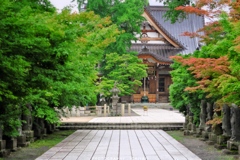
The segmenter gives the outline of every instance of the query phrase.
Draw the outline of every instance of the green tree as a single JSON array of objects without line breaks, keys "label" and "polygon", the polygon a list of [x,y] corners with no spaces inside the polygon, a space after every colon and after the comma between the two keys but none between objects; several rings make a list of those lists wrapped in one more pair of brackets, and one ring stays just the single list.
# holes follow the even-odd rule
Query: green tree
[{"label": "green tree", "polygon": [[[140,27],[142,23],[143,19],[142,14],[144,10],[144,6],[147,4],[146,1],[132,0],[124,0],[126,1],[118,0],[88,0],[86,8],[87,11],[92,11],[102,17],[110,17],[111,21],[116,24],[120,33],[116,38],[116,41],[112,43],[105,49],[104,54],[104,58],[100,62],[100,71],[104,78],[102,79],[99,91],[101,91],[106,95],[108,95],[109,89],[113,87],[114,81],[118,81],[118,84],[122,91],[121,95],[126,95],[130,94],[134,92],[132,87],[135,85],[141,85],[140,80],[142,77],[146,76],[146,69],[143,64],[141,64],[139,60],[136,60],[136,55],[137,53],[129,51],[132,41],[136,40],[135,34],[140,33]],[[130,64],[126,66],[126,71],[124,71],[118,67],[113,67],[111,63],[116,63],[112,60],[116,57],[117,58],[116,62],[120,66],[124,66],[124,64]],[[77,0],[80,8],[85,0]],[[137,73],[141,76],[131,77]],[[132,67],[136,69],[134,73],[132,71]],[[130,75],[131,71],[133,75]],[[114,55],[115,57],[110,57]],[[105,88],[105,90],[102,89]]]},{"label": "green tree", "polygon": [[43,118],[49,122],[54,123],[59,120],[55,107],[61,108],[65,106],[82,105],[96,100],[96,87],[95,82],[98,74],[95,64],[102,59],[105,48],[111,43],[115,41],[115,37],[119,32],[116,25],[112,25],[110,18],[102,18],[96,15],[92,12],[78,14],[74,13],[67,9],[60,13],[57,13],[55,8],[52,7],[48,1],[24,1],[25,6],[20,2],[12,2],[5,0],[0,3],[4,6],[0,9],[1,15],[1,22],[0,26],[2,33],[0,36],[0,42],[1,46],[0,53],[1,58],[0,67],[1,78],[0,105],[1,109],[0,120],[4,127],[4,134],[10,136],[17,136],[17,128],[21,125],[19,118],[25,108],[26,104],[31,104],[33,108],[32,114],[36,117]]},{"label": "green tree", "polygon": [[[197,81],[192,74],[188,71],[186,66],[184,66],[179,62],[175,59],[174,62],[170,67],[174,70],[170,71],[173,83],[174,84],[170,85],[169,91],[170,89],[170,101],[172,106],[185,114],[186,114],[186,108],[189,104],[191,106],[190,110],[194,115],[194,121],[196,124],[199,123],[200,103],[202,99],[205,99],[205,95],[203,91],[191,92],[184,90],[188,87],[196,87],[197,85]],[[187,59],[190,56],[182,56]]]},{"label": "green tree", "polygon": [[134,92],[134,88],[137,86],[141,85],[141,81],[140,81],[142,78],[147,76],[146,71],[146,66],[142,64],[142,61],[136,56],[128,55],[130,54],[119,55],[116,53],[106,54],[106,64],[105,68],[109,74],[105,75],[101,78],[101,82],[99,85],[99,92],[104,94],[106,97],[110,97],[112,93],[108,92],[112,89],[113,84],[116,82],[118,83],[117,87],[121,90],[120,95],[130,95]]},{"label": "green tree", "polygon": [[[147,4],[145,0],[124,0],[126,1],[118,0],[88,0],[87,5],[86,7],[87,11],[94,11],[94,13],[100,15],[101,17],[105,17],[109,16],[111,18],[112,22],[118,26],[119,31],[123,32],[117,38],[115,43],[113,43],[107,48],[106,53],[111,53],[115,52],[119,54],[123,54],[128,53],[128,49],[130,48],[132,39],[133,40],[137,40],[135,36],[135,34],[140,33],[140,27],[144,19],[142,16],[142,14],[144,10],[144,6]],[[86,1],[84,0],[77,0],[79,7]]]}]

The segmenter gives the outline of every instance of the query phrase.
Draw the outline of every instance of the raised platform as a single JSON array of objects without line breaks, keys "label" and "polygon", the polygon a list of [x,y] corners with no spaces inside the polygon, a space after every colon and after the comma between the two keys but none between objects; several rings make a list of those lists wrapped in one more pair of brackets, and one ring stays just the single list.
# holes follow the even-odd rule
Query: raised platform
[{"label": "raised platform", "polygon": [[62,118],[62,124],[57,128],[64,129],[99,129],[97,130],[106,129],[135,129],[155,129],[172,130],[176,130],[182,128],[185,120],[184,116],[182,114],[175,110],[152,108],[150,107],[147,112],[142,110],[144,109],[140,108],[132,108],[133,113],[134,111],[134,116],[129,116],[105,117],[78,117]]}]

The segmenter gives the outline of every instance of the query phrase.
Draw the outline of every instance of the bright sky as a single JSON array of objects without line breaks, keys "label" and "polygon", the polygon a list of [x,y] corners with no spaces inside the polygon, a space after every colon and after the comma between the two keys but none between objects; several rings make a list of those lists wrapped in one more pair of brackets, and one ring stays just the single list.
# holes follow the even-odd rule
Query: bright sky
[{"label": "bright sky", "polygon": [[[74,2],[70,2],[73,0],[50,0],[50,1],[54,6],[60,10],[64,8],[66,6],[71,5],[75,6],[73,10],[73,11],[77,11],[77,5],[76,1]],[[160,5],[160,3],[158,2],[155,1],[157,0],[149,0],[150,5]]]}]

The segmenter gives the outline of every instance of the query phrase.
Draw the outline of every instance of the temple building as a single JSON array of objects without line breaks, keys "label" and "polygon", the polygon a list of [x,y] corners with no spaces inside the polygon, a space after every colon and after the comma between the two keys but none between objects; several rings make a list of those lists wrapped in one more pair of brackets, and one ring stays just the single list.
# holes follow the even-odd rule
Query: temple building
[{"label": "temple building", "polygon": [[170,74],[171,69],[170,66],[173,61],[169,57],[180,53],[183,54],[188,54],[192,53],[199,48],[199,38],[191,38],[186,36],[182,36],[183,33],[187,31],[190,32],[195,32],[204,26],[204,17],[193,14],[188,14],[186,18],[173,24],[172,25],[170,21],[166,21],[164,17],[163,17],[167,10],[167,8],[162,6],[147,6],[144,11],[143,16],[145,18],[145,22],[142,23],[141,30],[141,34],[137,35],[138,41],[136,42],[132,42],[131,50],[138,52],[138,58],[141,58],[145,64],[147,64],[148,68],[147,72],[148,76],[142,80],[143,85],[137,89],[134,94],[130,96],[126,96],[122,97],[122,101],[128,102],[132,102],[137,103],[143,101],[143,96],[147,97],[147,101],[151,103],[165,103],[169,101],[169,87],[172,82]]}]

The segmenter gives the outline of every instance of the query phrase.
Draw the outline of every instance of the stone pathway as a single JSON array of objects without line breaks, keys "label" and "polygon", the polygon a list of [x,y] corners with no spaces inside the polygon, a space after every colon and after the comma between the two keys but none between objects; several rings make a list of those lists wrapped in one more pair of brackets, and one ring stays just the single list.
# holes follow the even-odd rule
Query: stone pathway
[{"label": "stone pathway", "polygon": [[[89,129],[83,130],[78,130],[74,133],[36,159],[37,160],[147,160],[201,160],[197,156],[162,130],[158,129],[154,130],[134,130],[134,127],[129,130],[125,129],[126,130],[93,130]],[[133,111],[140,116],[111,117],[77,117],[63,118],[62,123],[87,123],[92,124],[96,123],[103,124],[126,124],[130,123],[137,124],[142,123],[147,125],[152,124],[163,123],[184,123],[184,116],[176,110],[171,111],[167,109],[151,108],[145,113],[141,108],[134,108]]]},{"label": "stone pathway", "polygon": [[160,123],[158,122],[165,123],[173,123],[175,122],[180,123],[184,123],[185,119],[183,115],[177,111],[176,110],[170,111],[165,109],[161,109],[149,108],[149,110],[144,112],[142,108],[134,108],[136,109],[132,109],[135,113],[139,115],[140,116],[132,116],[120,117],[122,116],[114,117],[78,117],[62,118],[62,122],[88,122],[95,123],[93,122],[100,123]]},{"label": "stone pathway", "polygon": [[37,160],[147,160],[201,160],[197,156],[162,130],[78,130],[55,146],[36,159]]}]

